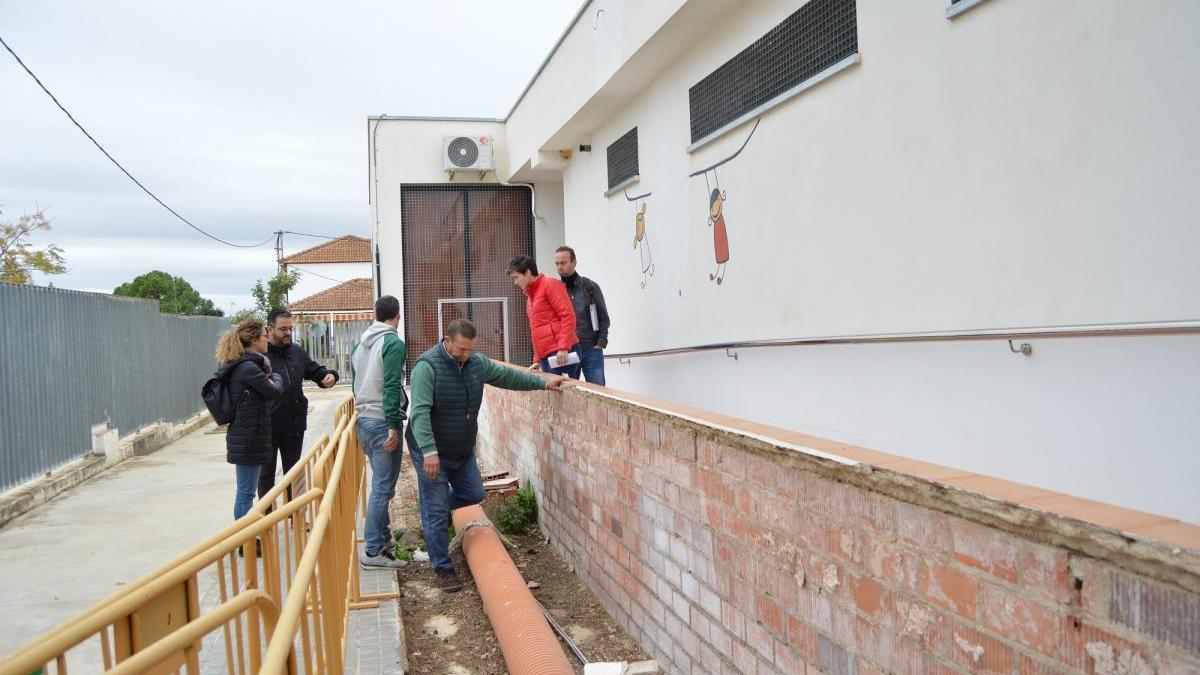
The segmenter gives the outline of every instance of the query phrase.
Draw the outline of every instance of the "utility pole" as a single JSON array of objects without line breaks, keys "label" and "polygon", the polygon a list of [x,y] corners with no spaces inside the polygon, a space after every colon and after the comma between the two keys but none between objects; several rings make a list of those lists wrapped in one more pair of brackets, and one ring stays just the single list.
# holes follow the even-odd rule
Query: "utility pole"
[{"label": "utility pole", "polygon": [[277,261],[277,266],[280,270],[282,269],[283,247],[283,231],[275,231],[276,236],[275,249]]}]

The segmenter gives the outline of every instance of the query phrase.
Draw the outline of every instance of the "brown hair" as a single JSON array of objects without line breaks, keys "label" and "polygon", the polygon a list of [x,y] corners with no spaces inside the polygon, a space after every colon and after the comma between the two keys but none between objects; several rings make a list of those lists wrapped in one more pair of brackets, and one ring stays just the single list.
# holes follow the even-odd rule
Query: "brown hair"
[{"label": "brown hair", "polygon": [[476,328],[472,322],[466,319],[455,319],[449,323],[446,332],[447,337],[452,340],[456,337],[461,336],[467,339],[475,339],[477,335]]},{"label": "brown hair", "polygon": [[265,330],[264,325],[259,319],[252,318],[244,320],[222,335],[218,342],[216,352],[216,359],[219,364],[225,364],[235,362],[243,356],[248,346],[261,337]]}]

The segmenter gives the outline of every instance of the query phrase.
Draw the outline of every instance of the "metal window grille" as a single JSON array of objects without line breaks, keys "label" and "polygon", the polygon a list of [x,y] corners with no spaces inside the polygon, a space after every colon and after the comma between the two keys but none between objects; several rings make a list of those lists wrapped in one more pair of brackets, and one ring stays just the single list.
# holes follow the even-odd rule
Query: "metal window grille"
[{"label": "metal window grille", "polygon": [[608,188],[611,189],[627,179],[631,178],[639,173],[638,145],[638,131],[636,126],[607,147]]},{"label": "metal window grille", "polygon": [[691,140],[695,142],[757,107],[786,92],[857,52],[856,0],[811,0],[755,42],[689,89]]},{"label": "metal window grille", "polygon": [[[533,255],[535,247],[531,195],[527,188],[495,185],[413,184],[401,186],[403,257],[404,318],[409,373],[417,357],[439,341],[439,300],[507,297],[510,357],[517,364],[531,364],[533,355],[524,294],[514,286],[507,272],[508,265],[517,255]],[[446,325],[455,318],[468,318],[478,329],[477,349],[492,359],[504,360],[504,321],[500,303],[458,302],[441,304],[442,319]]]}]

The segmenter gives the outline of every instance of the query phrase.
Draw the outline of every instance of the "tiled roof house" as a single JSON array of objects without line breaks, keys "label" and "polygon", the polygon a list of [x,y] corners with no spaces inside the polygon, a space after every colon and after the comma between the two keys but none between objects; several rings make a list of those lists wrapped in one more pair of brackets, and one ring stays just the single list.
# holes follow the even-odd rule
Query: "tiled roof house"
[{"label": "tiled roof house", "polygon": [[298,270],[301,274],[300,280],[290,293],[291,309],[298,312],[363,311],[371,309],[373,301],[372,264],[372,248],[370,239],[352,235],[345,235],[284,257],[281,261],[284,271]]},{"label": "tiled roof house", "polygon": [[369,310],[374,302],[374,292],[373,283],[370,278],[360,278],[347,281],[291,303],[289,308],[294,312],[300,313],[323,312],[339,312]]}]

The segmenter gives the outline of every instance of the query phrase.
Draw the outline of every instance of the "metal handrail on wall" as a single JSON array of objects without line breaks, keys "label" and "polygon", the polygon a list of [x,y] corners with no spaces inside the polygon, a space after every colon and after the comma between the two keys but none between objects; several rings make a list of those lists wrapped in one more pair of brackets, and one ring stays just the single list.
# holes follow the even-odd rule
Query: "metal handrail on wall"
[{"label": "metal handrail on wall", "polygon": [[[297,673],[301,657],[304,673],[342,673],[349,610],[373,606],[395,595],[362,595],[360,589],[356,552],[356,513],[363,500],[366,465],[354,431],[353,398],[348,398],[335,409],[333,438],[322,436],[272,490],[265,495],[248,514],[190,550],[46,634],[0,663],[0,675],[27,675],[38,672],[67,675],[69,658],[77,648],[98,647],[105,672],[129,673],[186,671],[199,674],[201,647],[216,648],[222,642],[228,673]],[[205,609],[201,604],[201,585],[213,583],[215,577],[218,605]]]},{"label": "metal handrail on wall", "polygon": [[764,339],[705,344],[622,353],[606,353],[605,358],[626,361],[631,359],[712,351],[771,347],[829,345],[996,340],[1047,339],[1090,337],[1125,337],[1159,335],[1200,334],[1200,320],[1189,321],[1146,323],[989,330],[821,336],[798,338]]}]

